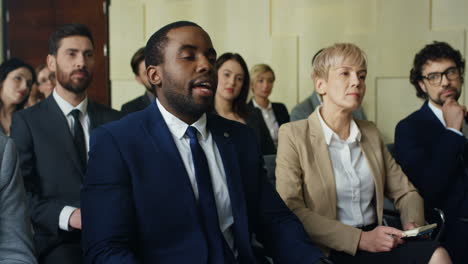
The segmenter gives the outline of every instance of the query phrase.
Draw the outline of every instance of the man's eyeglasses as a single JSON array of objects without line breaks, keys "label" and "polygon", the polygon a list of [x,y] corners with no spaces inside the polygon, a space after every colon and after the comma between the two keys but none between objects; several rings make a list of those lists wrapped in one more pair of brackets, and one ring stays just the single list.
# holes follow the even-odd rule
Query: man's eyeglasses
[{"label": "man's eyeglasses", "polygon": [[442,81],[443,75],[445,75],[448,80],[458,80],[460,77],[460,73],[457,67],[451,67],[449,68],[443,72],[433,72],[426,75],[428,76],[420,76],[423,78],[427,80],[428,80],[429,84],[436,86],[440,85]]}]

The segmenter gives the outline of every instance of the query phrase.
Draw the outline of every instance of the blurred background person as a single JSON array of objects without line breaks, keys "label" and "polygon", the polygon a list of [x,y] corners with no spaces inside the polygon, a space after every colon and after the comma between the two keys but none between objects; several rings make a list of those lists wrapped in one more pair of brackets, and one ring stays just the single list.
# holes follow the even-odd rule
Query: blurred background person
[{"label": "blurred background person", "polygon": [[[250,82],[250,78],[247,65],[244,60],[239,54],[233,53],[224,53],[216,60],[216,68],[218,72],[218,83],[215,98],[215,110],[217,114],[225,118],[245,124],[254,129],[258,141],[263,155],[274,154],[276,150],[272,141],[266,125],[262,120],[261,112],[256,111],[248,106],[246,102],[249,91]],[[270,138],[270,142],[266,141]]]},{"label": "blurred background person", "polygon": [[12,58],[4,62],[0,66],[0,121],[1,125],[0,129],[5,135],[9,135],[13,112],[24,108],[33,84],[36,80],[36,75],[34,69],[28,64],[16,58]]},{"label": "blurred background person", "polygon": [[249,103],[249,107],[255,107],[255,111],[260,111],[261,122],[264,122],[269,132],[269,137],[263,139],[261,140],[266,142],[263,144],[269,144],[273,143],[275,145],[268,148],[274,147],[275,151],[278,143],[278,130],[281,125],[290,121],[288,110],[284,104],[280,103],[271,102],[268,98],[272,92],[274,84],[276,78],[274,72],[270,66],[266,64],[257,64],[251,69],[250,74],[251,79],[250,86],[253,93],[253,97]]},{"label": "blurred background person", "polygon": [[0,263],[11,264],[33,264],[37,263],[34,253],[34,248],[32,238],[32,231],[29,212],[27,207],[25,189],[24,191],[23,179],[19,172],[19,161],[16,149],[12,139],[0,133],[0,214]]},{"label": "blurred background person", "polygon": [[46,64],[40,64],[35,70],[37,78],[37,82],[33,84],[28,100],[26,107],[29,107],[37,103],[47,97],[51,94],[56,84],[55,76],[54,72],[50,71]]},{"label": "blurred background person", "polygon": [[148,106],[152,102],[155,100],[155,93],[154,89],[149,82],[146,73],[145,57],[144,52],[144,47],[142,47],[132,56],[131,63],[131,67],[133,72],[135,76],[135,80],[140,84],[144,86],[146,90],[144,94],[122,105],[121,112],[125,115],[129,113],[138,111],[142,110]]}]

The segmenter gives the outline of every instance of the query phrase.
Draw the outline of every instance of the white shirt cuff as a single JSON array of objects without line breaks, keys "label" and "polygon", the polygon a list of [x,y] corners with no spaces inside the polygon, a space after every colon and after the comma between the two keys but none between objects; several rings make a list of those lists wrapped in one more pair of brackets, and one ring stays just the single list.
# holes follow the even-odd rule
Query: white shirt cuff
[{"label": "white shirt cuff", "polygon": [[59,228],[66,231],[71,231],[72,229],[69,225],[69,220],[74,210],[78,209],[78,208],[70,206],[65,206],[61,211],[59,217]]},{"label": "white shirt cuff", "polygon": [[463,136],[463,133],[460,131],[453,128],[446,128],[451,131],[452,131],[457,134],[461,136]]}]

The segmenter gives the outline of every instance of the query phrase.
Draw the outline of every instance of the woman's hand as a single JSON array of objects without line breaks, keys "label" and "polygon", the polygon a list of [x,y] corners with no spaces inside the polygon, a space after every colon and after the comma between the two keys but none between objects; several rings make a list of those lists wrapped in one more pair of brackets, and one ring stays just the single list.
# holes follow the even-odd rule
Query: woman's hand
[{"label": "woman's hand", "polygon": [[364,251],[373,252],[386,252],[390,251],[398,245],[405,242],[401,239],[404,236],[402,231],[395,228],[390,227],[386,226],[379,226],[371,231],[361,233],[361,237],[359,243],[359,249]]}]

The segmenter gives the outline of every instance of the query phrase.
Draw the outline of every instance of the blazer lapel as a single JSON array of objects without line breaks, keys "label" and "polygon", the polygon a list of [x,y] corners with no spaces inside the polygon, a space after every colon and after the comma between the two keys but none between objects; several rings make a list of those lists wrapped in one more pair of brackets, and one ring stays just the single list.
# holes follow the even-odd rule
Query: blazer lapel
[{"label": "blazer lapel", "polygon": [[250,234],[249,234],[246,204],[243,191],[238,159],[235,154],[236,152],[234,144],[231,139],[229,130],[226,130],[226,127],[216,124],[216,121],[208,114],[208,127],[217,146],[221,156],[223,163],[230,200],[231,204],[231,208],[234,220],[233,230],[234,236],[238,250],[239,250],[240,258],[252,259],[253,255],[250,244]]},{"label": "blazer lapel", "polygon": [[48,96],[50,97],[46,98],[47,110],[46,116],[50,121],[50,130],[53,134],[52,135],[56,138],[56,142],[60,142],[59,145],[63,145],[77,169],[82,173],[82,166],[80,161],[74,144],[73,139],[68,122],[62,111],[59,107],[53,96]]},{"label": "blazer lapel", "polygon": [[373,146],[365,135],[367,134],[362,132],[362,128],[360,128],[362,137],[361,136],[360,146],[363,153],[371,170],[374,181],[375,192],[376,210],[378,218],[378,223],[381,224],[383,216],[383,205],[382,203],[384,199],[384,192],[383,188],[384,184],[382,181],[382,177],[377,177],[380,175],[385,175],[383,168],[379,164],[379,160],[377,159],[376,152],[380,150],[379,146]]},{"label": "blazer lapel", "polygon": [[[329,152],[318,116],[318,111],[314,111],[312,115],[309,116],[308,121],[310,129],[310,139],[314,148],[313,154],[315,163],[319,171],[323,187],[327,192],[333,214],[336,218],[336,206],[337,202],[336,197],[336,183],[332,165]],[[308,183],[311,184],[318,184],[316,183]]]},{"label": "blazer lapel", "polygon": [[195,197],[191,183],[183,162],[172,135],[157,106],[156,103],[152,103],[151,106],[143,110],[146,116],[142,124],[142,129],[148,133],[153,150],[160,154],[154,156],[161,157],[163,164],[167,165],[169,170],[160,172],[167,174],[171,181],[173,181],[181,183],[181,189],[179,194],[176,194],[180,197],[184,195],[183,199],[188,203],[189,208],[196,208],[196,202]]}]

